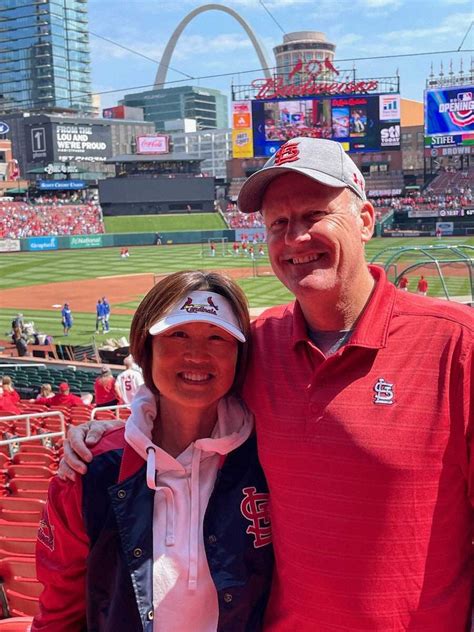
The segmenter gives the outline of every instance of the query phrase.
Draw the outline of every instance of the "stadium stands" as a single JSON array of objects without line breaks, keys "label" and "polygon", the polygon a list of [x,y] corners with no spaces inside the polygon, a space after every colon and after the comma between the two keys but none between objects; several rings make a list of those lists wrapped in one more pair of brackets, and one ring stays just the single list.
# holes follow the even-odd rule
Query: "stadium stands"
[{"label": "stadium stands", "polygon": [[95,234],[105,232],[100,206],[93,199],[84,204],[79,202],[71,203],[58,202],[54,199],[41,199],[35,203],[29,200],[19,201],[0,201],[0,238],[24,238],[33,236]]},{"label": "stadium stands", "polygon": [[[87,405],[70,408],[51,408],[23,399],[18,403],[22,416],[0,412],[0,632],[28,632],[32,617],[37,611],[39,594],[43,588],[36,578],[36,573],[34,556],[38,530],[50,480],[56,473],[62,452],[64,426],[57,412],[62,412],[67,424],[78,424],[93,418],[103,420],[119,417],[125,419],[129,413],[129,409],[94,409]],[[0,375],[11,375],[15,388],[22,392],[39,391],[40,384],[47,381],[55,387],[64,381],[68,381],[76,393],[87,391],[92,393],[97,371],[87,371],[74,366],[58,366],[42,364],[22,365],[4,363],[0,368]],[[31,439],[26,439],[29,432]],[[53,437],[49,433],[57,433]]]}]

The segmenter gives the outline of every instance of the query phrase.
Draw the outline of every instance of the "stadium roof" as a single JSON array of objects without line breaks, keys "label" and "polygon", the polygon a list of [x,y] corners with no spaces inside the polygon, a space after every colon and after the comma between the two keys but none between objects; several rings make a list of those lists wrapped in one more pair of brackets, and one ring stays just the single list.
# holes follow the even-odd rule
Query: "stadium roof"
[{"label": "stadium roof", "polygon": [[114,156],[106,160],[106,164],[117,163],[127,163],[150,162],[196,162],[201,162],[205,159],[199,157],[198,155],[189,154],[185,152],[177,152],[179,153],[161,154],[157,155],[151,154],[127,154]]}]

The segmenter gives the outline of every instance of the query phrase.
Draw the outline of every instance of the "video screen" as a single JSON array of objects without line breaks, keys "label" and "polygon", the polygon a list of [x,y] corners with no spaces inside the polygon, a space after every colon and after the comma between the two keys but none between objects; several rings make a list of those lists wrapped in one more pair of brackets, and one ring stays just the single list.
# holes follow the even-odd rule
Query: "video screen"
[{"label": "video screen", "polygon": [[345,95],[329,97],[318,97],[287,100],[251,100],[253,143],[254,156],[272,156],[283,143],[295,137],[302,136],[336,140],[344,144],[346,151],[353,152],[379,151],[383,149],[400,149],[400,122],[399,95]]}]

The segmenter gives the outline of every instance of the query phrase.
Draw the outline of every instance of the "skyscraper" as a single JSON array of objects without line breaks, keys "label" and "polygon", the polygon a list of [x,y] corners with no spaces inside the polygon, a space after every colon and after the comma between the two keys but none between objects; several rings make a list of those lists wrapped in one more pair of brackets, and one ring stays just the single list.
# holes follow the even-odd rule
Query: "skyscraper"
[{"label": "skyscraper", "polygon": [[85,113],[92,112],[87,4],[87,0],[1,0],[0,5],[0,111],[4,112],[53,109],[75,109]]}]

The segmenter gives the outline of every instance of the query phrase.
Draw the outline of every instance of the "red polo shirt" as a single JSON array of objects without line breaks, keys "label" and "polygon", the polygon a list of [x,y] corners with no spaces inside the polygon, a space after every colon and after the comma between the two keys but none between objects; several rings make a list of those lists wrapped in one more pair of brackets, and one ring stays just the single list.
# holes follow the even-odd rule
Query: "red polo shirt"
[{"label": "red polo shirt", "polygon": [[260,457],[270,486],[276,569],[265,632],[391,631],[462,632],[469,618],[472,577],[470,562],[472,509],[470,499],[472,467],[470,463],[471,431],[468,427],[472,347],[473,313],[467,307],[408,294],[388,283],[381,268],[372,267],[377,286],[348,343],[334,355],[326,359],[308,337],[301,309],[297,303],[270,309],[253,323],[253,351],[245,387],[245,398],[256,417]]}]

